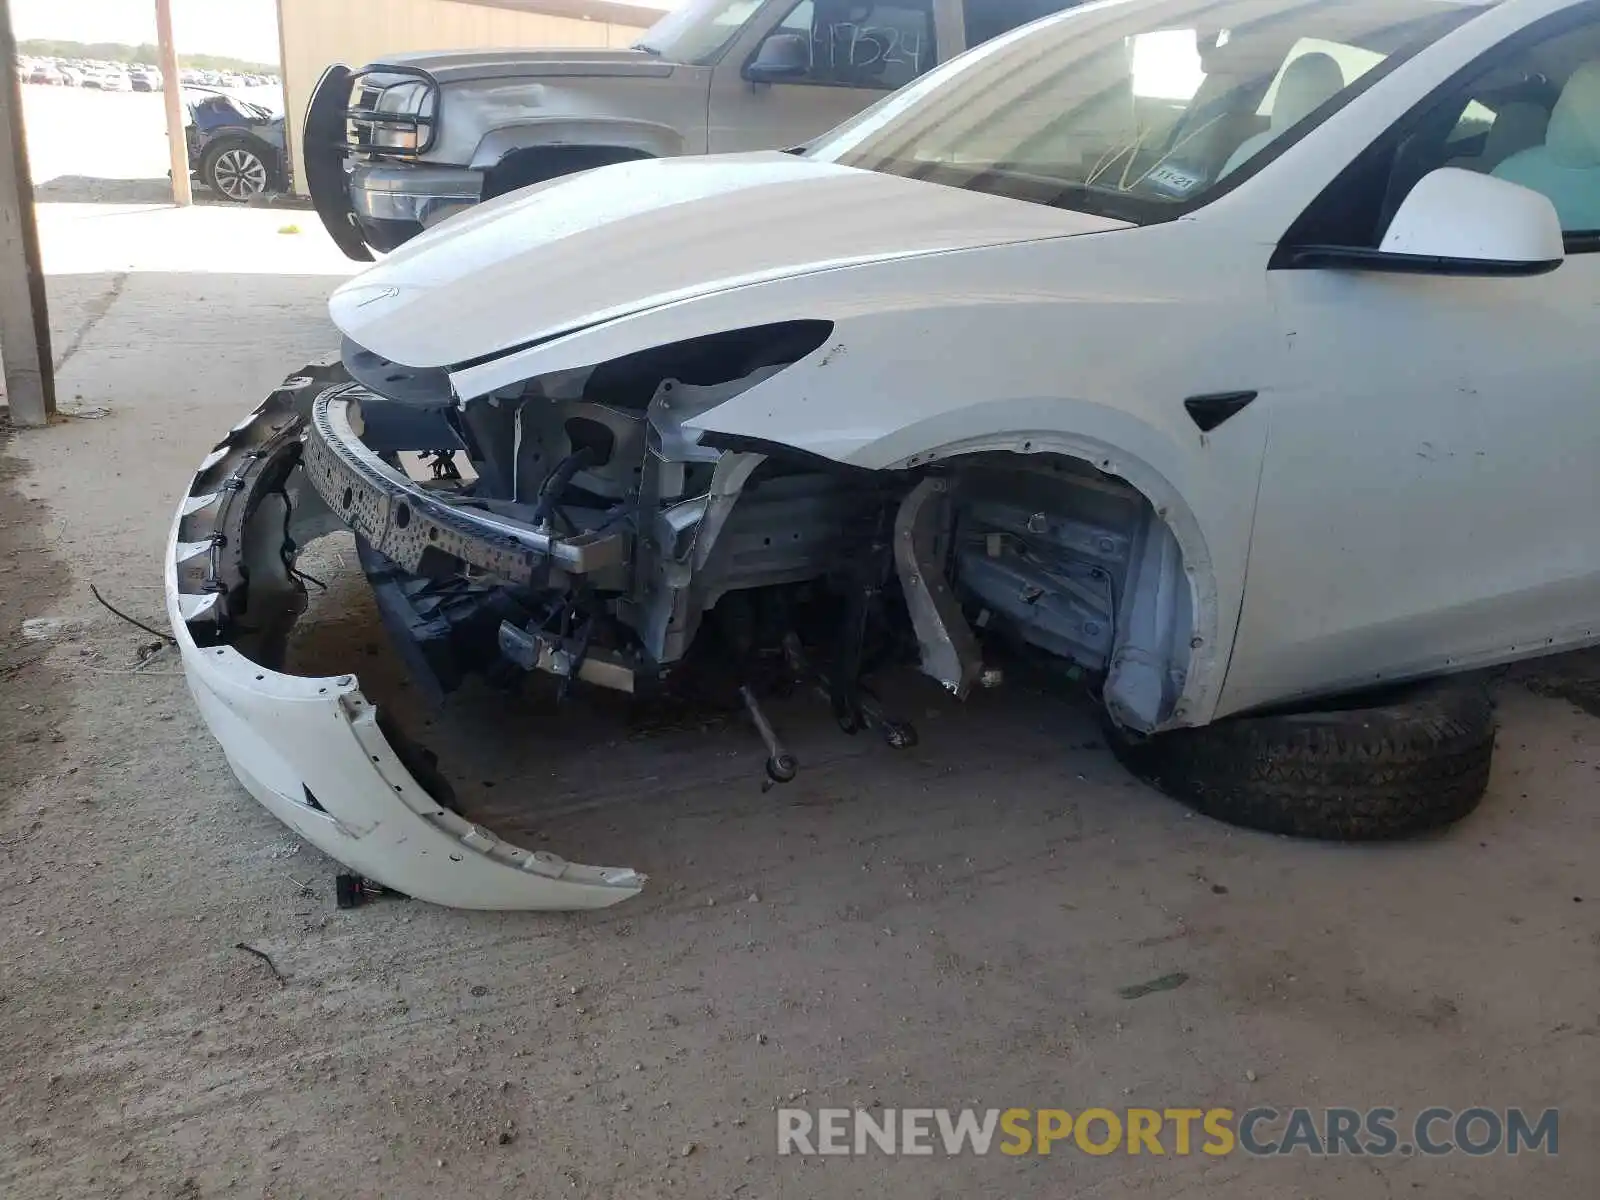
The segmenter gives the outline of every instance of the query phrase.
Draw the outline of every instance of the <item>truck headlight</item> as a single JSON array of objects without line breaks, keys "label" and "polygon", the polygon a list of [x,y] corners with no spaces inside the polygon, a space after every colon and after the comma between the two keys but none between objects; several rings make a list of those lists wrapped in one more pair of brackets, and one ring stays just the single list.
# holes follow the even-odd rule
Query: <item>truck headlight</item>
[{"label": "truck headlight", "polygon": [[[424,119],[433,117],[435,103],[433,90],[425,82],[416,81],[396,84],[383,89],[374,110],[380,114],[393,114]],[[415,125],[390,124],[380,119],[374,122],[371,145],[377,148],[416,152],[427,139],[423,129]]]}]

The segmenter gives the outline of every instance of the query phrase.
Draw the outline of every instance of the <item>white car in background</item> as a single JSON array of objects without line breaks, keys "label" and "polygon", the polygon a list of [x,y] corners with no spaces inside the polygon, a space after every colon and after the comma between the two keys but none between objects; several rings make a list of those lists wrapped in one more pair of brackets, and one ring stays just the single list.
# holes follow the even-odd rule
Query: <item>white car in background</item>
[{"label": "white car in background", "polygon": [[[417,754],[383,731],[353,675],[301,678],[274,669],[303,594],[293,551],[328,528],[352,528],[381,607],[422,678],[446,690],[462,671],[521,669],[637,692],[686,667],[704,629],[781,631],[771,646],[802,676],[819,657],[840,720],[906,738],[859,683],[866,650],[908,643],[924,671],[956,695],[991,682],[992,648],[1006,641],[1088,674],[1122,754],[1204,812],[1282,832],[1359,838],[1405,834],[1462,817],[1484,792],[1494,736],[1479,690],[1415,682],[1600,641],[1600,445],[1594,344],[1600,301],[1600,5],[1588,0],[1108,0],[1021,28],[942,66],[799,152],[628,162],[531,188],[445,221],[333,294],[344,362],[297,375],[222,440],[187,488],[167,563],[168,606],[194,696],[240,779],[273,813],[352,869],[413,896],[469,907],[593,907],[636,893],[635,871],[581,866],[512,844],[460,814]],[[419,484],[397,466],[407,453],[429,452],[436,478]],[[794,768],[766,728],[775,779]]]}]

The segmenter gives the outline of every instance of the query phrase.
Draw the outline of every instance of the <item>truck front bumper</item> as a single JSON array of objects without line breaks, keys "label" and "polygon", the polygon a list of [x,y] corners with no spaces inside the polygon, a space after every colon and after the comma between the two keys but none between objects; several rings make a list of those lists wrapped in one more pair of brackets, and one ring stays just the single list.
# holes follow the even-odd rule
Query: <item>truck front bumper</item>
[{"label": "truck front bumper", "polygon": [[420,752],[389,734],[352,674],[302,678],[272,669],[305,596],[285,553],[341,526],[303,477],[302,437],[313,401],[345,383],[312,369],[292,377],[214,448],[193,478],[173,524],[165,562],[166,603],[190,692],[239,781],[263,806],[318,848],[359,874],[418,899],[461,908],[569,910],[605,907],[637,894],[646,880],[632,869],[585,866],[511,844],[456,813],[439,782],[425,787],[414,770]]},{"label": "truck front bumper", "polygon": [[484,174],[475,170],[424,163],[399,163],[377,160],[349,165],[347,175],[350,200],[356,223],[368,245],[381,252],[389,252],[444,218],[480,202]]}]

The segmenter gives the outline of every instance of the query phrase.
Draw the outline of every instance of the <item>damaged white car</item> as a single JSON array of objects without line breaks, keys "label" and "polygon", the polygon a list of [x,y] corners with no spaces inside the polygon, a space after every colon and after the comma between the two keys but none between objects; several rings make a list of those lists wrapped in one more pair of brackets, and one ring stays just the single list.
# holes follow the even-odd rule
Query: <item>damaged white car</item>
[{"label": "damaged white car", "polygon": [[[993,681],[989,649],[1009,642],[1087,675],[1127,760],[1204,810],[1283,832],[1359,837],[1408,832],[1461,816],[1484,790],[1494,734],[1485,699],[1472,689],[1397,686],[1600,640],[1600,424],[1592,412],[1600,237],[1600,4],[1567,0],[1107,0],[1031,25],[955,59],[800,152],[631,162],[536,186],[451,219],[336,291],[330,310],[345,339],[342,361],[292,378],[218,445],[196,475],[173,528],[167,599],[193,693],[241,781],[276,815],[349,867],[394,889],[440,903],[480,908],[594,908],[637,893],[641,876],[516,847],[453,812],[349,676],[298,678],[274,670],[304,596],[294,554],[324,531],[352,529],[387,623],[419,678],[445,692],[469,672],[545,671],[584,685],[638,692],[664,686],[711,641],[721,656],[774,655],[827,690],[840,721],[904,746],[915,732],[876,701],[861,676],[901,650],[956,696]],[[796,767],[747,687],[777,780]]]}]

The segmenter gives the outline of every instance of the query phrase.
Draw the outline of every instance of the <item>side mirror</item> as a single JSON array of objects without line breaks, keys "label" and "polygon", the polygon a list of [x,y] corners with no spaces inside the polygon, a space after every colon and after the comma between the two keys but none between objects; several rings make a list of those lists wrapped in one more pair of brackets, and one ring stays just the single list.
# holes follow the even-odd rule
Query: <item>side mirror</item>
[{"label": "side mirror", "polygon": [[1487,277],[1532,276],[1556,270],[1566,258],[1560,219],[1550,199],[1541,193],[1495,177],[1455,168],[1439,168],[1422,177],[1399,207],[1379,249],[1334,245],[1284,246],[1275,264],[1295,269],[1344,269],[1379,272]]},{"label": "side mirror", "polygon": [[762,42],[755,56],[744,68],[744,77],[752,82],[765,83],[802,77],[810,68],[810,41],[803,35],[788,33],[774,33]]},{"label": "side mirror", "polygon": [[1439,168],[1421,179],[1401,204],[1380,247],[1380,254],[1400,256],[1409,260],[1431,260],[1438,272],[1468,275],[1534,275],[1554,270],[1565,259],[1564,242],[1560,220],[1550,199],[1537,191],[1487,175],[1455,168]]}]

